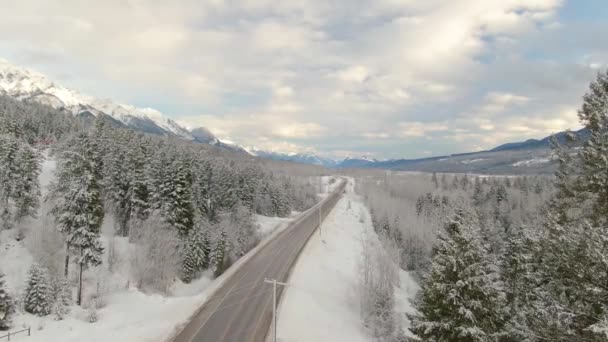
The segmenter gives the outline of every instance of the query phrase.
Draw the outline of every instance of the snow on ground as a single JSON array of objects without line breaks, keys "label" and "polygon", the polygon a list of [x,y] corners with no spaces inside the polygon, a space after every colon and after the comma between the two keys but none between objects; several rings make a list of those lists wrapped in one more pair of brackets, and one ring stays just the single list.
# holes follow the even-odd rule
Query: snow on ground
[{"label": "snow on ground", "polygon": [[[347,194],[341,199],[322,225],[322,236],[317,232],[307,244],[294,268],[289,281],[290,285],[285,293],[279,306],[278,327],[278,340],[284,342],[324,341],[345,342],[370,341],[371,337],[361,322],[357,288],[358,280],[358,265],[362,251],[362,239],[365,234],[375,234],[371,225],[370,214],[359,197],[354,192],[354,182],[351,178],[347,187]],[[401,285],[396,290],[397,303],[396,308],[400,313],[413,312],[409,299],[413,297],[418,289],[417,283],[403,270],[400,274]],[[408,326],[407,319],[403,313],[404,328]]]},{"label": "snow on ground", "polygon": [[[206,272],[198,279],[189,284],[185,284],[178,280],[171,289],[171,296],[164,296],[157,294],[147,294],[137,290],[129,282],[129,253],[133,246],[127,238],[102,236],[107,251],[108,239],[114,238],[115,250],[118,260],[112,273],[105,270],[106,259],[103,266],[85,272],[85,299],[88,292],[94,291],[96,282],[100,279],[107,283],[109,293],[106,297],[106,306],[98,311],[98,321],[94,323],[87,323],[87,310],[72,304],[70,315],[62,321],[54,321],[52,315],[41,318],[21,311],[14,317],[12,332],[30,326],[32,330],[31,338],[23,334],[11,337],[11,341],[50,341],[79,342],[84,340],[93,342],[120,341],[164,341],[174,332],[177,326],[186,322],[218,285],[218,280],[213,280],[211,272]],[[0,259],[2,263],[0,267],[6,275],[7,285],[16,298],[23,292],[27,276],[27,270],[34,260],[22,241],[16,241],[13,236],[17,231],[0,231]],[[261,227],[259,232],[264,232],[263,238],[270,238],[271,233],[287,225],[293,218],[280,218],[266,217],[258,215],[257,220]]]},{"label": "snow on ground", "polygon": [[[130,281],[130,255],[134,247],[127,238],[112,236],[112,215],[106,215],[102,229],[102,241],[107,251],[112,239],[116,257],[112,272],[108,271],[107,252],[102,266],[85,271],[83,282],[85,304],[99,282],[106,289],[105,306],[97,311],[98,319],[97,323],[89,323],[87,309],[72,305],[69,316],[61,321],[54,321],[53,316],[39,317],[24,312],[20,308],[14,317],[11,332],[31,326],[32,336],[21,334],[11,337],[11,341],[26,341],[30,342],[45,341],[79,342],[84,341],[96,342],[147,341],[163,341],[168,339],[178,326],[188,321],[191,316],[226,277],[213,280],[211,272],[206,272],[198,279],[189,284],[185,284],[178,280],[172,287],[170,296],[139,292]],[[7,231],[0,231],[0,270],[6,274],[5,278],[9,291],[14,298],[20,298],[24,290],[29,268],[34,261],[34,257],[27,248],[28,242],[33,236],[27,233],[25,240],[17,241],[18,228]],[[256,217],[259,225],[260,238],[270,239],[272,233],[280,231],[298,213],[294,212],[291,218]],[[45,154],[40,179],[43,196],[52,180],[56,163]],[[24,230],[31,232],[46,225],[41,215],[40,219],[28,223]],[[231,269],[237,267],[236,263]]]},{"label": "snow on ground", "polygon": [[333,176],[322,176],[320,180],[319,189],[319,197],[324,198],[335,189],[340,183],[339,179],[337,177]]},{"label": "snow on ground", "polygon": [[258,225],[258,236],[263,239],[269,235],[276,230],[286,225],[293,220],[293,218],[300,213],[294,211],[291,216],[287,218],[275,217],[270,217],[256,214],[256,221]]},{"label": "snow on ground", "polygon": [[532,159],[519,161],[515,163],[512,164],[513,166],[518,167],[523,166],[527,166],[539,164],[548,163],[551,161],[549,158],[534,158]]}]

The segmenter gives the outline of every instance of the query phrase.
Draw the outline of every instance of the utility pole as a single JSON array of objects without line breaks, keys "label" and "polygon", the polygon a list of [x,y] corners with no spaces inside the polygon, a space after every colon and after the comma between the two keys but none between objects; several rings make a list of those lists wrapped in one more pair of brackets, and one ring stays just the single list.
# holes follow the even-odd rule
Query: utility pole
[{"label": "utility pole", "polygon": [[286,286],[289,284],[285,283],[279,282],[275,279],[264,279],[264,283],[268,283],[273,285],[273,323],[272,327],[273,333],[273,342],[277,342],[277,315],[276,313],[277,305],[276,301],[277,297],[277,285]]},{"label": "utility pole", "polygon": [[322,206],[323,202],[322,200],[319,204],[319,229],[321,240],[322,238]]}]

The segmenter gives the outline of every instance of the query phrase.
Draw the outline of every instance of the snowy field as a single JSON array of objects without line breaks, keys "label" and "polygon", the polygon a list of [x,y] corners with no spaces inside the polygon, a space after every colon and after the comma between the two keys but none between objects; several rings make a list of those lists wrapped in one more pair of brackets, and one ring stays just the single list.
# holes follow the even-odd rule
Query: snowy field
[{"label": "snowy field", "polygon": [[[368,211],[359,197],[354,192],[354,180],[349,180],[346,194],[338,203],[336,207],[322,225],[322,235],[316,233],[307,244],[294,269],[289,281],[289,286],[279,306],[278,331],[278,340],[284,342],[330,341],[343,342],[371,341],[371,337],[361,322],[358,291],[358,265],[362,252],[362,240],[366,233],[375,236]],[[407,272],[400,271],[400,287],[396,289],[397,309],[402,315],[404,329],[409,325],[405,313],[414,312],[408,300],[414,296],[419,288]]]}]

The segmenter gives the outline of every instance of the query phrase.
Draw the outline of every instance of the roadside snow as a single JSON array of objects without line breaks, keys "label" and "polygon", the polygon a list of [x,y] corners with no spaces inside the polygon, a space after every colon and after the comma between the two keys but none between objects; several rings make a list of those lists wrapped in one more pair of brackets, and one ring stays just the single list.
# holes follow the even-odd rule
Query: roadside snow
[{"label": "roadside snow", "polygon": [[256,221],[258,225],[258,236],[262,239],[266,237],[276,230],[286,225],[293,220],[296,215],[297,217],[298,212],[293,212],[291,217],[286,218],[276,217],[270,217],[256,214]]},{"label": "roadside snow", "polygon": [[[112,217],[109,213],[104,220],[102,240],[106,252],[112,240],[115,258],[111,273],[108,269],[108,254],[104,254],[104,262],[101,266],[84,271],[83,287],[85,302],[95,290],[98,283],[105,289],[105,306],[97,310],[98,322],[89,324],[87,310],[76,305],[71,306],[69,315],[63,321],[54,321],[53,316],[39,317],[24,312],[19,308],[13,319],[12,332],[31,326],[31,336],[21,334],[11,337],[11,341],[43,342],[50,341],[75,342],[88,341],[92,342],[163,341],[168,340],[175,332],[178,327],[188,322],[192,315],[229,275],[237,271],[238,267],[248,258],[249,254],[241,258],[221,278],[213,279],[211,272],[206,272],[198,279],[187,285],[176,279],[169,296],[142,292],[134,288],[134,284],[130,280],[130,256],[134,248],[127,238],[113,236]],[[0,231],[0,270],[6,275],[5,279],[10,294],[16,299],[20,299],[26,284],[28,270],[35,259],[28,248],[28,243],[35,231],[44,227],[49,228],[50,221],[45,221],[46,212],[42,211],[39,219],[27,223],[25,229],[25,240],[16,241],[19,229]],[[294,212],[291,218],[279,218],[256,216],[259,227],[261,242],[251,253],[253,253],[287,226],[289,222],[296,218],[298,213]],[[55,162],[45,151],[40,180],[43,197],[54,177]]]},{"label": "roadside snow", "polygon": [[[341,199],[322,225],[322,236],[317,232],[307,244],[293,270],[288,287],[279,305],[278,328],[278,341],[285,342],[325,341],[347,342],[370,341],[371,337],[361,322],[358,292],[358,265],[362,252],[362,239],[365,234],[375,234],[371,225],[370,214],[359,197],[354,192],[354,180],[350,179],[347,188],[347,194]],[[397,309],[400,313],[413,312],[409,299],[413,297],[419,288],[407,272],[400,271],[401,286],[396,289]],[[404,330],[408,325],[407,319],[403,313]]]}]

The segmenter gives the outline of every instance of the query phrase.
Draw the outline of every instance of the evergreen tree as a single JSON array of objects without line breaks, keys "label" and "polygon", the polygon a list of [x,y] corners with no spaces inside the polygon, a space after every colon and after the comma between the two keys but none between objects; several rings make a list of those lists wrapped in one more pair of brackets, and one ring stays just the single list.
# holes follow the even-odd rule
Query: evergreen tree
[{"label": "evergreen tree", "polygon": [[131,138],[131,152],[129,156],[131,168],[130,171],[130,185],[132,190],[130,200],[132,204],[131,207],[131,219],[135,219],[142,221],[148,217],[151,206],[151,200],[150,185],[146,173],[146,168],[149,164],[149,148],[143,135]]},{"label": "evergreen tree", "polygon": [[539,283],[535,277],[534,256],[535,252],[534,248],[534,244],[525,227],[517,225],[512,227],[507,231],[504,246],[504,251],[501,260],[501,279],[503,281],[507,304],[507,312],[505,331],[505,341],[534,341],[529,325],[530,312],[535,310],[532,304],[534,297],[534,284]]},{"label": "evergreen tree", "polygon": [[583,98],[583,104],[578,113],[580,121],[589,132],[590,136],[578,154],[580,161],[580,189],[588,194],[590,198],[591,215],[594,225],[604,225],[608,223],[608,171],[608,118],[608,71],[597,75],[596,80],[590,84],[589,90]]},{"label": "evergreen tree", "polygon": [[598,75],[585,96],[579,115],[580,120],[591,135],[576,155],[572,157],[569,146],[559,146],[554,138],[553,143],[559,166],[556,176],[557,193],[551,200],[540,240],[535,272],[539,280],[535,287],[535,310],[529,317],[540,317],[541,322],[531,325],[534,333],[539,339],[555,341],[605,341],[606,335],[605,322],[608,315],[608,263],[606,259],[608,228],[608,177],[606,172],[608,165],[608,73]]},{"label": "evergreen tree", "polygon": [[14,312],[14,304],[11,298],[8,293],[4,278],[4,274],[0,271],[0,331],[7,330],[10,328],[11,322],[11,317]]},{"label": "evergreen tree", "polygon": [[129,169],[132,165],[127,158],[128,152],[124,139],[121,134],[116,134],[111,147],[106,155],[103,163],[104,167],[103,186],[105,196],[111,205],[114,216],[118,225],[118,233],[122,236],[128,236],[129,233],[128,224],[130,217],[132,205],[131,199],[132,195],[131,181],[130,179],[131,175]]},{"label": "evergreen tree", "polygon": [[[78,253],[79,277],[77,304],[80,305],[82,301],[82,273],[86,267],[99,265],[102,261],[101,257],[103,248],[99,239],[100,229],[104,215],[101,191],[101,175],[99,155],[95,141],[85,134],[81,134],[70,144],[71,148],[61,154],[57,171],[57,181],[54,185],[51,194],[55,201],[55,205],[52,211],[55,217],[59,231],[65,234],[68,251],[74,250]],[[66,277],[69,263],[69,252],[66,256]]]},{"label": "evergreen tree", "polygon": [[537,259],[535,275],[539,280],[535,289],[536,309],[528,318],[529,322],[540,315],[540,322],[534,322],[533,330],[536,336],[553,341],[605,341],[605,336],[593,333],[596,327],[601,326],[601,322],[608,313],[608,288],[597,285],[608,284],[608,262],[606,258],[608,227],[596,227],[584,222],[571,222],[563,225],[550,213],[542,236]]},{"label": "evergreen tree", "polygon": [[205,264],[207,257],[204,238],[200,229],[193,229],[189,234],[184,245],[184,255],[182,271],[182,280],[186,283],[191,282],[198,274],[204,270]]},{"label": "evergreen tree", "polygon": [[24,307],[27,312],[40,316],[45,316],[51,313],[53,301],[53,291],[50,285],[46,270],[37,264],[33,264],[29,270],[27,283],[24,298]]},{"label": "evergreen tree", "polygon": [[212,254],[212,265],[215,270],[215,275],[216,277],[220,275],[224,272],[226,263],[227,241],[227,235],[225,230],[221,230],[220,234],[215,242],[214,248]]},{"label": "evergreen tree", "polygon": [[61,277],[55,281],[53,290],[54,292],[54,301],[52,311],[55,320],[62,320],[69,312],[69,307],[72,302],[72,292],[69,284],[66,278]]},{"label": "evergreen tree", "polygon": [[503,316],[503,295],[500,289],[493,266],[489,262],[488,253],[477,237],[471,218],[466,216],[463,210],[459,210],[457,214],[439,235],[438,240],[433,249],[431,270],[422,287],[422,296],[417,308],[421,315],[413,317],[411,330],[425,341],[452,341],[456,342],[493,341],[502,333],[501,328]]},{"label": "evergreen tree", "polygon": [[173,159],[169,168],[172,172],[166,172],[163,176],[163,182],[161,188],[162,205],[161,210],[162,215],[167,222],[176,229],[181,238],[186,238],[193,226],[194,214],[194,210],[192,206],[191,183],[191,177],[189,168],[187,163],[183,156],[175,156]]},{"label": "evergreen tree", "polygon": [[19,149],[19,142],[14,136],[0,136],[0,218],[3,228],[7,229],[12,227],[11,201],[15,198],[17,189],[17,183],[18,177],[15,176],[20,174],[18,159]]},{"label": "evergreen tree", "polygon": [[18,222],[28,216],[32,217],[35,215],[39,205],[39,198],[41,194],[39,182],[39,177],[41,170],[41,155],[27,144],[22,144],[17,157],[19,166],[19,173],[16,175],[17,179],[15,186],[14,200],[15,204],[15,221]]},{"label": "evergreen tree", "polygon": [[234,255],[238,258],[245,254],[257,243],[256,236],[256,229],[254,220],[250,211],[246,208],[244,206],[238,205],[232,213],[230,217],[231,225],[237,229],[236,236],[236,244],[234,247]]}]

